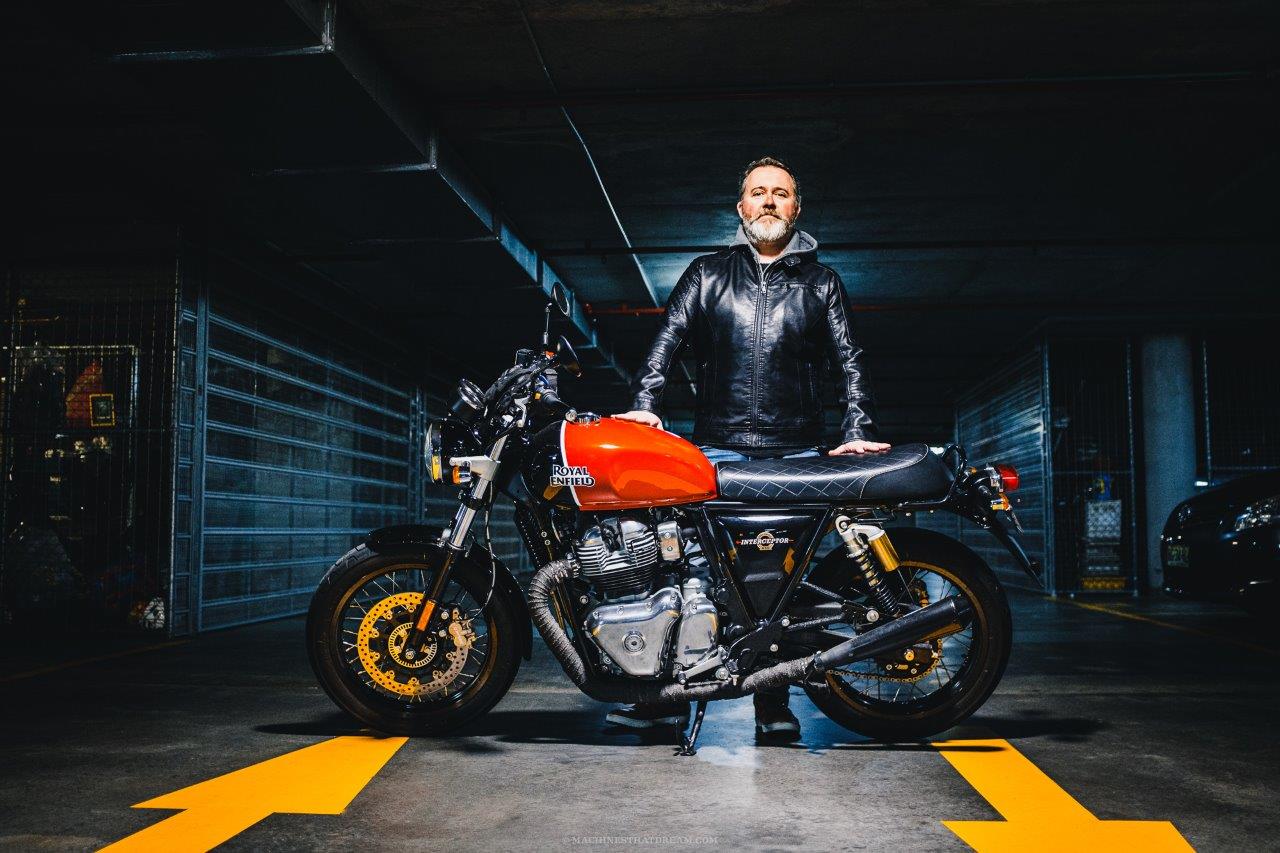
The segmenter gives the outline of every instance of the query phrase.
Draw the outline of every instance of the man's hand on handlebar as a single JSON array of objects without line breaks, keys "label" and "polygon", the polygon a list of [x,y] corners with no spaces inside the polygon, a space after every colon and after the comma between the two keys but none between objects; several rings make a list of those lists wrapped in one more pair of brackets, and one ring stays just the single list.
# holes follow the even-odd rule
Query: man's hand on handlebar
[{"label": "man's hand on handlebar", "polygon": [[616,419],[634,422],[659,429],[662,429],[662,422],[659,417],[652,412],[644,410],[634,410],[613,415]]},{"label": "man's hand on handlebar", "polygon": [[891,445],[886,443],[863,440],[853,440],[855,441],[846,442],[829,451],[827,455],[862,454],[872,452],[878,452],[890,449]]}]

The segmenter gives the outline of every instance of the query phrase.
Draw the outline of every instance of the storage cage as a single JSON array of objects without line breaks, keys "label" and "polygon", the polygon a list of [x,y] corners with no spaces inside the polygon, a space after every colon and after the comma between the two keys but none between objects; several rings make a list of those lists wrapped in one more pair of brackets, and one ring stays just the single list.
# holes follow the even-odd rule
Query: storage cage
[{"label": "storage cage", "polygon": [[1247,333],[1238,328],[1230,334],[1206,334],[1200,338],[1197,363],[1198,447],[1197,474],[1204,483],[1215,484],[1257,472],[1280,468],[1280,372],[1274,369],[1275,345],[1270,338],[1271,329],[1259,328]]},{"label": "storage cage", "polygon": [[147,260],[101,260],[79,264],[29,261],[11,264],[7,272],[0,382],[0,452],[4,473],[0,488],[0,610],[5,624],[35,622],[44,627],[109,630],[164,627],[166,619],[170,528],[169,496],[171,488],[175,274],[172,256]]}]

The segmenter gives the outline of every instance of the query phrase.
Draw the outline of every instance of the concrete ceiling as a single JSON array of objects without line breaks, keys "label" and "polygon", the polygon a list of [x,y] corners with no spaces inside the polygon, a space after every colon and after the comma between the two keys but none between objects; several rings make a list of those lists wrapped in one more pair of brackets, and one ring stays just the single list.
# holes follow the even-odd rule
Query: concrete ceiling
[{"label": "concrete ceiling", "polygon": [[[147,116],[181,194],[206,201],[326,275],[368,296],[403,334],[448,314],[498,311],[499,323],[442,328],[438,342],[479,366],[497,365],[536,322],[539,287],[490,239],[493,224],[431,174],[358,168],[419,161],[418,123],[450,146],[492,214],[597,313],[577,325],[601,333],[586,362],[599,368],[577,390],[588,405],[618,411],[628,400],[618,372],[607,369],[609,346],[623,370],[634,368],[658,325],[656,316],[609,312],[663,300],[688,261],[732,235],[736,179],[745,162],[767,153],[792,163],[803,180],[802,226],[816,236],[849,290],[888,438],[945,440],[955,394],[1048,316],[1132,317],[1134,332],[1154,324],[1276,310],[1277,223],[1270,206],[1280,188],[1280,112],[1276,108],[1280,7],[1270,2],[858,2],[404,2],[352,0],[336,6],[337,55],[350,35],[377,77],[353,75],[351,63],[303,53],[239,59],[229,53],[312,45],[325,21],[321,5],[297,0],[288,4],[125,3],[66,28],[90,51],[78,76],[10,32],[9,83],[33,114],[45,115],[52,90],[68,105],[63,122],[108,122],[129,139],[128,116]],[[100,75],[94,56],[197,50],[224,51],[219,60],[113,63]],[[670,400],[676,419],[687,418],[688,388],[676,382]],[[61,29],[44,20],[43,38],[57,42]]]}]

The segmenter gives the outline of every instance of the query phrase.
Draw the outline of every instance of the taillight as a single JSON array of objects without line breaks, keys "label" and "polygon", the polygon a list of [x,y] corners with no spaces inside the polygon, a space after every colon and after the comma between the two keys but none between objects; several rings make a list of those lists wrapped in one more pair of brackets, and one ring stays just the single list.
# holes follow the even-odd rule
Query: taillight
[{"label": "taillight", "polygon": [[1017,490],[1020,484],[1020,478],[1018,473],[1014,467],[1010,465],[1002,463],[995,463],[993,466],[1001,480],[1003,492],[1011,492]]}]

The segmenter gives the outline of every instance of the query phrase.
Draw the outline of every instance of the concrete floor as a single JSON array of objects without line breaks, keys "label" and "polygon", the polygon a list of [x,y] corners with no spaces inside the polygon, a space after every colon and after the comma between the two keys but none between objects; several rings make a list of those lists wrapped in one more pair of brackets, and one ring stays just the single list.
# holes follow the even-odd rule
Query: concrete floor
[{"label": "concrete floor", "polygon": [[[671,745],[603,729],[603,708],[572,690],[540,644],[508,696],[482,721],[454,737],[405,743],[341,815],[273,814],[228,841],[224,850],[327,850],[534,849],[619,846],[956,850],[967,848],[941,820],[1000,820],[992,805],[929,745],[873,745],[825,720],[802,694],[792,700],[804,727],[804,743],[790,749],[754,746],[749,701],[712,704],[697,757],[673,758]],[[1231,611],[1163,600],[1093,599],[1110,611],[1016,594],[1014,659],[1001,687],[977,716],[950,737],[1004,738],[1084,807],[1102,820],[1169,821],[1199,850],[1278,849],[1280,828],[1274,793],[1280,785],[1280,749],[1273,725],[1280,706],[1280,644],[1257,622]],[[155,824],[175,812],[130,807],[138,802],[357,730],[320,693],[304,660],[301,620],[292,619],[198,637],[188,643],[0,682],[7,724],[0,735],[0,849],[90,851]]]}]

